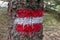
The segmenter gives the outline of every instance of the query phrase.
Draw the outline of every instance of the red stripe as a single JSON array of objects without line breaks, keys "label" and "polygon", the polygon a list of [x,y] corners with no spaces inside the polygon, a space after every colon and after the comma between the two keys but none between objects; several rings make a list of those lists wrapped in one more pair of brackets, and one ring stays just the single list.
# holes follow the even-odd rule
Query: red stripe
[{"label": "red stripe", "polygon": [[43,16],[43,10],[41,9],[37,10],[33,10],[31,11],[32,13],[32,17],[38,17]]},{"label": "red stripe", "polygon": [[18,17],[22,18],[23,17],[38,17],[43,16],[43,10],[41,9],[37,10],[33,10],[25,9],[26,10],[21,10],[17,11]]},{"label": "red stripe", "polygon": [[[16,29],[17,32],[26,32],[30,33],[31,32],[35,32],[41,30],[43,27],[42,23],[40,24],[36,24],[28,25],[30,24],[24,25],[17,24]],[[24,27],[24,28],[23,29],[23,27]]]}]

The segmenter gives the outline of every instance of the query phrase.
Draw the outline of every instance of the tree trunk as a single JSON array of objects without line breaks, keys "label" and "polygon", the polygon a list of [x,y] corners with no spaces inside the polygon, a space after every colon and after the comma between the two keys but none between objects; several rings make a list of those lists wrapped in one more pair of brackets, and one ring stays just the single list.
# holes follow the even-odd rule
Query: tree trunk
[{"label": "tree trunk", "polygon": [[[9,28],[9,35],[8,35],[8,40],[42,40],[43,39],[43,25],[42,25],[42,16],[43,16],[43,0],[11,0],[9,1],[9,5],[8,5],[8,15],[9,15],[11,22],[11,24]],[[22,21],[23,23],[21,24]],[[20,18],[22,18],[21,20]],[[29,21],[31,21],[30,23]],[[25,24],[24,22],[26,22]],[[35,20],[35,21],[32,21]],[[36,18],[34,19],[34,18]],[[29,19],[27,20],[27,19]],[[20,23],[18,24],[18,23]],[[38,28],[38,27],[40,27]],[[18,20],[19,20],[19,21]],[[23,20],[23,21],[22,20]],[[25,21],[26,20],[26,21]],[[26,21],[27,21],[27,22]],[[34,22],[34,23],[33,23]],[[19,25],[19,26],[18,26]],[[21,26],[22,26],[22,27]],[[25,27],[24,27],[25,26]],[[23,31],[22,31],[23,30]],[[32,30],[32,31],[31,31]]]}]

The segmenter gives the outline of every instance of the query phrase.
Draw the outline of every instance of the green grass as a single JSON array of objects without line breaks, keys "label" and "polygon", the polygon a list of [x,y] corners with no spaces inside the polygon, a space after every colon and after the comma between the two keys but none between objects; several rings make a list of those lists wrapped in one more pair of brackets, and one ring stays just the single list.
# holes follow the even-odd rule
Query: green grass
[{"label": "green grass", "polygon": [[8,22],[8,20],[6,14],[7,9],[5,8],[1,8],[0,6],[0,33],[6,33],[7,32],[6,29],[7,31],[6,26]]},{"label": "green grass", "polygon": [[56,14],[58,13],[52,12],[45,12],[44,15],[44,20],[43,24],[44,22],[44,27],[54,26],[59,27],[60,27],[60,17]]},{"label": "green grass", "polygon": [[[6,24],[7,22],[6,11],[8,9],[4,8],[0,8],[0,23],[1,23]],[[1,25],[2,24],[0,24],[0,25]]]}]

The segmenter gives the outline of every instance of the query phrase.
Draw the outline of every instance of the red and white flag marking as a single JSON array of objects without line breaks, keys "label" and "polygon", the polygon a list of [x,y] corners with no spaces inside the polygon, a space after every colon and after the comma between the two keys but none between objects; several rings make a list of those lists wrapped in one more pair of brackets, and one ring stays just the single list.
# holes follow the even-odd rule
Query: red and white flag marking
[{"label": "red and white flag marking", "polygon": [[15,19],[14,24],[18,24],[16,26],[16,31],[19,32],[26,32],[30,33],[31,32],[35,32],[42,29],[43,27],[42,22],[43,24],[43,9],[36,10],[32,10],[26,9],[24,10],[18,10],[17,12],[18,18]]}]

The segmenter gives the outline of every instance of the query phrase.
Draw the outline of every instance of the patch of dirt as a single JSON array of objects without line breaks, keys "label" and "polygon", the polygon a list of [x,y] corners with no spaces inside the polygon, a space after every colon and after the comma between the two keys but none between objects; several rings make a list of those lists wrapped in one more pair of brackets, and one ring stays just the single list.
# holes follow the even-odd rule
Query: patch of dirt
[{"label": "patch of dirt", "polygon": [[60,40],[60,28],[52,27],[48,27],[48,28],[44,30],[44,39],[42,40]]}]

